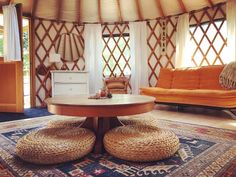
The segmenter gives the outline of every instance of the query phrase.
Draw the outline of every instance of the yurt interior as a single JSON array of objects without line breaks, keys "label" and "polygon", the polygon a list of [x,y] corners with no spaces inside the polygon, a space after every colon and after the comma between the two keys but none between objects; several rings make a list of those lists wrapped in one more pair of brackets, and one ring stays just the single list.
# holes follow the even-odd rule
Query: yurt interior
[{"label": "yurt interior", "polygon": [[0,177],[64,177],[68,176],[85,177],[159,177],[169,176],[178,177],[213,176],[236,177],[236,0],[0,0]]}]

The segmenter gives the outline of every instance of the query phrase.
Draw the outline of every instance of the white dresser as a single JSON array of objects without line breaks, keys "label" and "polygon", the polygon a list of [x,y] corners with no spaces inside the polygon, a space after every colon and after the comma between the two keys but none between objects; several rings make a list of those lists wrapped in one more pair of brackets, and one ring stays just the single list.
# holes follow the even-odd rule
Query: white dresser
[{"label": "white dresser", "polygon": [[84,71],[75,71],[57,70],[53,70],[52,72],[51,70],[52,89],[52,97],[56,96],[57,95],[71,95],[88,94],[89,92],[89,82],[88,84],[89,79],[88,72]]}]

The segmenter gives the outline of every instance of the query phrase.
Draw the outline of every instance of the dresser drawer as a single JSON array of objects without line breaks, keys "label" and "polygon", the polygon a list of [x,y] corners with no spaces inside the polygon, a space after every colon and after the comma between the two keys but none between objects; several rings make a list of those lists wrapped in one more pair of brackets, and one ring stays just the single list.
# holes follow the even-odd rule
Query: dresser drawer
[{"label": "dresser drawer", "polygon": [[88,79],[87,77],[88,77],[87,73],[65,73],[67,74],[63,73],[54,73],[54,82],[67,83],[86,83]]},{"label": "dresser drawer", "polygon": [[87,84],[77,84],[79,83],[74,84],[68,83],[69,84],[62,83],[64,84],[56,83],[55,82],[54,89],[54,95],[75,95],[84,94],[88,94],[88,91]]}]

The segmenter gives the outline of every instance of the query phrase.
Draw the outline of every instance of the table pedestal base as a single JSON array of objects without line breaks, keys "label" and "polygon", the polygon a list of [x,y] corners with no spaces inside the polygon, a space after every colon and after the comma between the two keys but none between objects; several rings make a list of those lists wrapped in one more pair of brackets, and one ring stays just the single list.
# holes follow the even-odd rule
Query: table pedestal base
[{"label": "table pedestal base", "polygon": [[118,126],[122,126],[123,124],[119,121],[117,117],[87,117],[86,119],[81,126],[82,128],[86,128],[92,130],[96,135],[96,140],[94,148],[94,153],[103,153],[105,150],[103,144],[103,138],[105,133],[109,130]]}]

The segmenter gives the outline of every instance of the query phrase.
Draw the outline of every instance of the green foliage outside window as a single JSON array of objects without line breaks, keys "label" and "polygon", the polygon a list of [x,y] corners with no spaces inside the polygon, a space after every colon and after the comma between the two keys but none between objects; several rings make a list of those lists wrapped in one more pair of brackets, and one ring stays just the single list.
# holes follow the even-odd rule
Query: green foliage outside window
[{"label": "green foliage outside window", "polygon": [[[25,31],[23,34],[23,55],[24,65],[23,67],[24,75],[29,75],[30,66],[29,57],[29,35],[28,31]],[[3,56],[3,34],[0,34],[0,56]]]},{"label": "green foliage outside window", "polygon": [[30,68],[29,55],[29,35],[28,31],[25,31],[23,34],[23,63],[24,63],[23,67],[24,75],[29,75]]},{"label": "green foliage outside window", "polygon": [[0,56],[3,56],[3,34],[0,34]]}]

